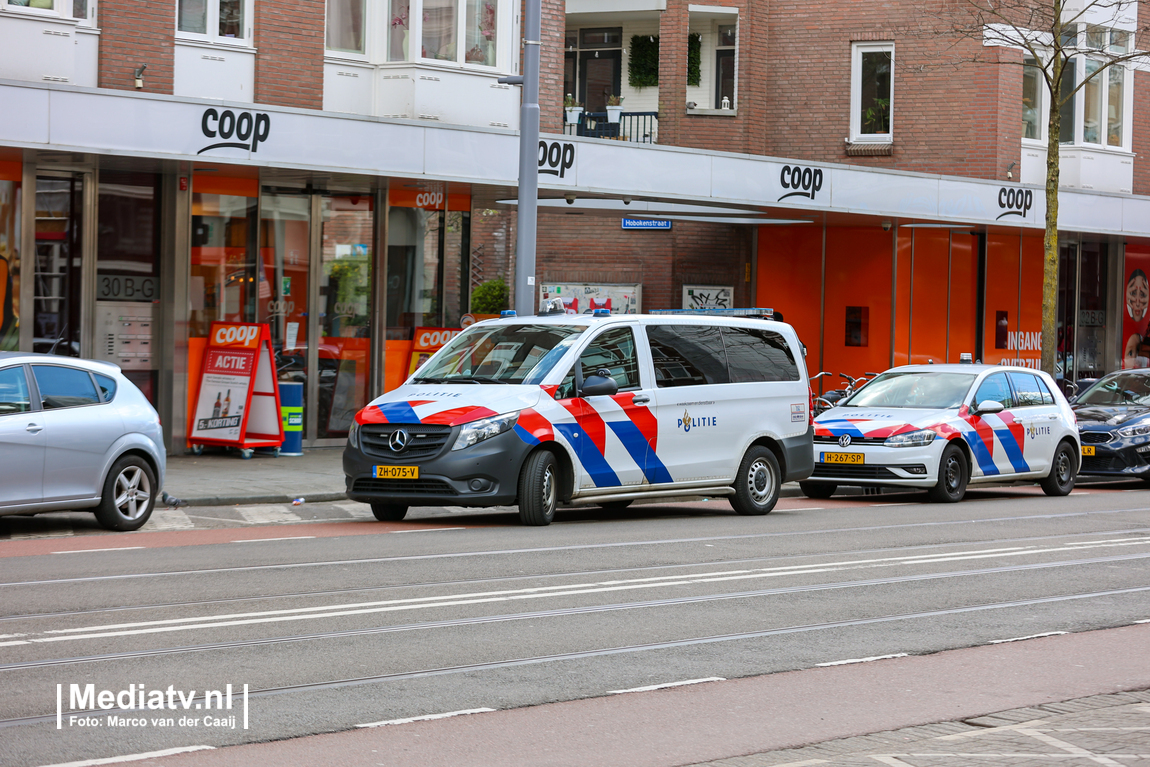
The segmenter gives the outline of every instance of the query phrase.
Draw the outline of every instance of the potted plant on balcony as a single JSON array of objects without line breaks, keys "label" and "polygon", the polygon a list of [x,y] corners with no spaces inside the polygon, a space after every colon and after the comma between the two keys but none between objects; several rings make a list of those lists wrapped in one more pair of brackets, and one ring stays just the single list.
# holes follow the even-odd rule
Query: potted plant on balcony
[{"label": "potted plant on balcony", "polygon": [[566,118],[566,123],[572,125],[578,125],[580,116],[584,110],[583,105],[574,99],[571,94],[567,94],[564,100],[564,106]]},{"label": "potted plant on balcony", "polygon": [[619,123],[620,121],[623,108],[622,105],[623,97],[616,95],[610,95],[606,103],[607,118],[609,123]]}]

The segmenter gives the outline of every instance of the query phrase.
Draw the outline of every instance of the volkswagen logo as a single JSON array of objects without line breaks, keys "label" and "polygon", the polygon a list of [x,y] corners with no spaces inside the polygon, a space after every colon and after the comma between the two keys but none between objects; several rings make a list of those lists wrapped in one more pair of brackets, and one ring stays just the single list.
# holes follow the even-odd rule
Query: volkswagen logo
[{"label": "volkswagen logo", "polygon": [[[838,442],[839,446],[845,448],[850,446],[851,442],[851,435],[843,435],[839,437]],[[394,440],[394,434],[393,437]]]},{"label": "volkswagen logo", "polygon": [[390,436],[388,442],[390,449],[394,452],[400,452],[404,450],[409,440],[409,433],[404,429],[401,428],[394,431]]}]

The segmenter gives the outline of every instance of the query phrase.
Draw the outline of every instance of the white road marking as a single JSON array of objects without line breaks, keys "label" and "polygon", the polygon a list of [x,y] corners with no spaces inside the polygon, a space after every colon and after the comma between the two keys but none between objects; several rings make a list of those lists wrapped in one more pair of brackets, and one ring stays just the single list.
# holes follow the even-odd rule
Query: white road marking
[{"label": "white road marking", "polygon": [[909,763],[899,759],[895,756],[883,755],[872,755],[870,758],[882,764],[888,765],[888,767],[915,767]]},{"label": "white road marking", "polygon": [[464,527],[451,527],[447,528],[426,528],[422,529],[400,530],[391,531],[391,533],[396,534],[428,532],[434,532],[454,530],[464,530]]},{"label": "white road marking", "polygon": [[621,690],[616,690],[608,691],[608,694],[613,695],[640,692],[644,692],[676,687],[690,685],[719,681],[725,681],[725,678],[717,677],[711,677],[651,685]]},{"label": "white road marking", "polygon": [[155,508],[147,524],[147,529],[157,531],[193,529],[194,524],[186,513],[176,508]]},{"label": "white road marking", "polygon": [[332,505],[344,511],[353,518],[374,519],[374,515],[369,505],[357,502],[352,502],[339,502]]},{"label": "white road marking", "polygon": [[85,553],[98,552],[118,551],[140,549],[146,548],[143,546],[132,546],[128,547],[106,548],[60,551],[50,552],[56,554]]},{"label": "white road marking", "polygon": [[852,664],[871,662],[880,660],[904,657],[908,657],[908,653],[899,653],[855,659],[849,659],[831,662],[816,664],[817,667],[827,667]]},{"label": "white road marking", "polygon": [[280,524],[298,522],[302,521],[300,517],[288,510],[287,506],[267,504],[258,504],[254,505],[240,505],[233,508],[250,524]]},{"label": "white road marking", "polygon": [[1055,631],[1008,639],[992,640],[990,644],[1008,643],[1028,640],[1038,638],[1061,635],[1065,635],[1069,633],[1065,631]]},{"label": "white road marking", "polygon": [[873,504],[869,504],[870,507],[891,507],[895,506],[918,505],[923,505],[919,502],[895,502],[893,503]]},{"label": "white road marking", "polygon": [[429,721],[480,713],[492,712],[497,709],[485,708],[479,708],[475,709],[465,710],[397,719],[355,725],[360,728],[371,728],[385,726],[405,724],[420,721]]},{"label": "white road marking", "polygon": [[1140,620],[1133,622],[1136,624],[1145,624],[1150,623],[1150,619],[1143,619],[1145,620]]},{"label": "white road marking", "polygon": [[316,536],[293,536],[289,537],[268,538],[256,539],[243,539],[230,541],[236,543],[258,542],[271,541],[297,540],[306,539],[314,539]]},{"label": "white road marking", "polygon": [[200,745],[199,746],[179,747],[157,751],[114,757],[102,758],[64,763],[59,763],[47,767],[95,767],[99,765],[104,765],[158,758],[184,753],[206,750],[214,750],[214,746]]},{"label": "white road marking", "polygon": [[[714,583],[933,563],[938,560],[925,560],[918,557],[895,557],[741,570],[728,570],[621,580],[598,581],[483,592],[459,593],[401,599],[326,605],[255,612],[200,616],[45,631],[46,637],[0,642],[0,646],[19,644],[111,637],[300,620],[349,617],[355,615],[573,596]],[[993,556],[1038,555],[1067,549],[1061,546],[1052,548],[1028,547],[1021,551],[1013,549],[996,549]],[[951,559],[975,559],[993,555],[974,551],[956,553]],[[1150,536],[1136,540],[1124,540],[1124,544],[1150,544]],[[1116,544],[1100,541],[1096,546],[1102,548]]]},{"label": "white road marking", "polygon": [[1062,750],[1073,756],[1084,758],[1088,761],[1113,767],[1121,767],[1122,763],[1099,754],[1094,753],[1077,745],[1064,741],[1034,729],[1026,728],[1021,728],[1017,730],[1020,734],[1024,734],[1046,744]]}]

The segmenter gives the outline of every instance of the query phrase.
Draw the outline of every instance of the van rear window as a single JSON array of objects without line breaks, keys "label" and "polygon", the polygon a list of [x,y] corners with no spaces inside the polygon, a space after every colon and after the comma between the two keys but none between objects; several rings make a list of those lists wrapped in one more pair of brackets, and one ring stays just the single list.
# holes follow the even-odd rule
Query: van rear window
[{"label": "van rear window", "polygon": [[751,382],[794,381],[799,380],[798,368],[791,350],[782,335],[771,330],[736,327],[723,327],[722,333],[726,348],[727,359],[731,380],[736,383]]},{"label": "van rear window", "polygon": [[684,325],[648,325],[647,332],[653,359],[657,386],[662,388],[679,386],[753,382],[798,381],[799,374],[793,353],[782,335],[774,331],[756,328]]}]

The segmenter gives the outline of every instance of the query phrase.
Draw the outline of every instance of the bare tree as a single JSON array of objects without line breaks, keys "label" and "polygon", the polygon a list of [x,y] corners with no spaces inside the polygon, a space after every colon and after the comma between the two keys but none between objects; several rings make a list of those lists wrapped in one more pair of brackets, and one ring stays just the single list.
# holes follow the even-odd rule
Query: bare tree
[{"label": "bare tree", "polygon": [[[966,61],[1030,67],[1038,74],[1047,94],[1047,152],[1045,189],[1046,209],[1044,247],[1041,368],[1052,375],[1055,371],[1058,264],[1058,197],[1063,113],[1078,92],[1092,83],[1101,88],[1111,70],[1131,62],[1150,64],[1150,0],[943,0],[926,11],[923,26],[927,33],[945,40],[977,42],[979,52],[971,59],[966,45]],[[1003,48],[1022,50],[1022,61],[1004,62],[997,52]],[[1107,115],[1099,115],[1098,142],[1106,145]]]}]

